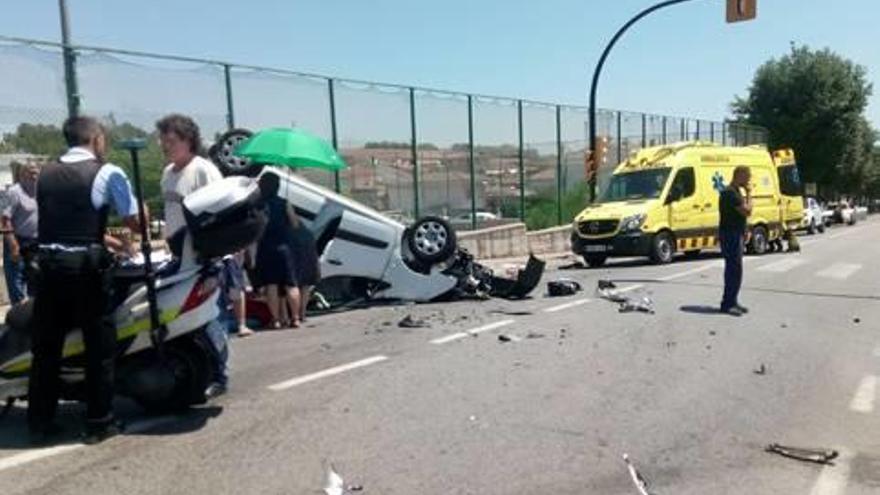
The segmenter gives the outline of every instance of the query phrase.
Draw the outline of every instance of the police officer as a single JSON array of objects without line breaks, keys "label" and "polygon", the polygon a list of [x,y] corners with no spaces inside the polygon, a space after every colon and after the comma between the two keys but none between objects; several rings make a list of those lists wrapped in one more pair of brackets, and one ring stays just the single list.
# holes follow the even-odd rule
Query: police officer
[{"label": "police officer", "polygon": [[114,417],[112,406],[114,391],[114,360],[116,349],[115,330],[108,309],[110,286],[109,274],[114,260],[104,245],[104,234],[110,207],[123,219],[124,224],[136,231],[138,209],[128,178],[120,167],[104,162],[107,143],[104,128],[93,118],[81,116],[68,119],[63,126],[64,137],[70,149],[57,162],[45,166],[37,182],[38,226],[38,276],[34,310],[33,359],[29,384],[28,423],[33,440],[38,443],[50,440],[60,429],[54,422],[60,384],[59,372],[66,333],[73,328],[81,328],[85,348],[87,409],[84,441],[95,444],[122,431],[122,425]]}]

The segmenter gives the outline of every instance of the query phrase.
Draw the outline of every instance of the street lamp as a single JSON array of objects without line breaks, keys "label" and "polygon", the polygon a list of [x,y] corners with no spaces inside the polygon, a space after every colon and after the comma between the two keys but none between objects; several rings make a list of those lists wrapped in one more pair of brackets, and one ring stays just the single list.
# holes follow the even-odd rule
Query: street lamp
[{"label": "street lamp", "polygon": [[[595,68],[592,79],[590,92],[589,113],[590,176],[590,198],[591,202],[595,201],[596,193],[596,184],[598,163],[593,160],[593,155],[596,148],[596,95],[599,77],[605,62],[611,50],[623,34],[636,22],[650,14],[660,9],[693,0],[668,0],[646,8],[626,23],[617,31],[603,51]],[[754,19],[756,15],[756,0],[727,0],[727,22],[736,22]]]}]

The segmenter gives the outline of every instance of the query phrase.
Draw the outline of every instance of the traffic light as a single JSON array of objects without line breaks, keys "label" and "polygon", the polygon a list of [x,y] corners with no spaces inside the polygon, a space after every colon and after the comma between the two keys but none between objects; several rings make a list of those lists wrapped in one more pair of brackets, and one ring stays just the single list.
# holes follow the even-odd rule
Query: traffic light
[{"label": "traffic light", "polygon": [[726,19],[728,23],[747,21],[756,18],[756,4],[757,0],[727,0]]}]

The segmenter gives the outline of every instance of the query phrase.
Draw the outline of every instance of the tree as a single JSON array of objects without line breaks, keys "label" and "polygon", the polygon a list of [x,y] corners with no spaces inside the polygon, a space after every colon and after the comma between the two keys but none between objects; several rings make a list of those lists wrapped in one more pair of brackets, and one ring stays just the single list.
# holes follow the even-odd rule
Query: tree
[{"label": "tree", "polygon": [[803,181],[818,183],[821,188],[847,192],[862,182],[871,166],[874,132],[863,115],[873,86],[867,82],[865,69],[827,49],[814,51],[805,46],[793,46],[790,53],[778,59],[771,59],[758,69],[745,98],[737,97],[731,106],[733,112],[742,122],[765,127],[769,130],[769,144],[771,148],[790,147],[796,152]]}]

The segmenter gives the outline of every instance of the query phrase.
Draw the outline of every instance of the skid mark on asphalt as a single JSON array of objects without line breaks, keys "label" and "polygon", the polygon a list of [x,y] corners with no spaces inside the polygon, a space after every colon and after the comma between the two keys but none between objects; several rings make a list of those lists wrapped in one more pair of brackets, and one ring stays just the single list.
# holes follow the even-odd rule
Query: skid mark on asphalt
[{"label": "skid mark on asphalt", "polygon": [[873,375],[866,375],[861,381],[849,406],[851,411],[862,413],[871,413],[874,409],[874,405],[877,381],[877,376]]},{"label": "skid mark on asphalt", "polygon": [[850,472],[850,465],[854,455],[852,452],[845,449],[838,449],[839,455],[834,461],[834,465],[826,465],[823,469],[819,477],[810,492],[810,495],[841,495],[845,494]]},{"label": "skid mark on asphalt", "polygon": [[793,258],[791,259],[787,259],[774,262],[758,267],[757,271],[777,273],[783,273],[806,263],[806,261],[802,259]]},{"label": "skid mark on asphalt", "polygon": [[839,280],[845,280],[862,268],[862,264],[840,263],[835,263],[830,266],[816,273],[817,276]]},{"label": "skid mark on asphalt", "polygon": [[592,299],[586,298],[546,308],[543,311],[547,313],[551,313],[559,311],[586,304],[592,301]]},{"label": "skid mark on asphalt", "polygon": [[339,374],[356,369],[384,361],[390,358],[383,355],[378,355],[372,357],[334,367],[313,373],[297,377],[268,386],[267,388],[273,391],[282,391],[300,385],[323,378]]},{"label": "skid mark on asphalt", "polygon": [[429,341],[432,344],[439,345],[444,344],[470,336],[478,335],[478,334],[512,324],[516,320],[510,319],[492,323],[485,325],[461,332],[455,333]]}]

